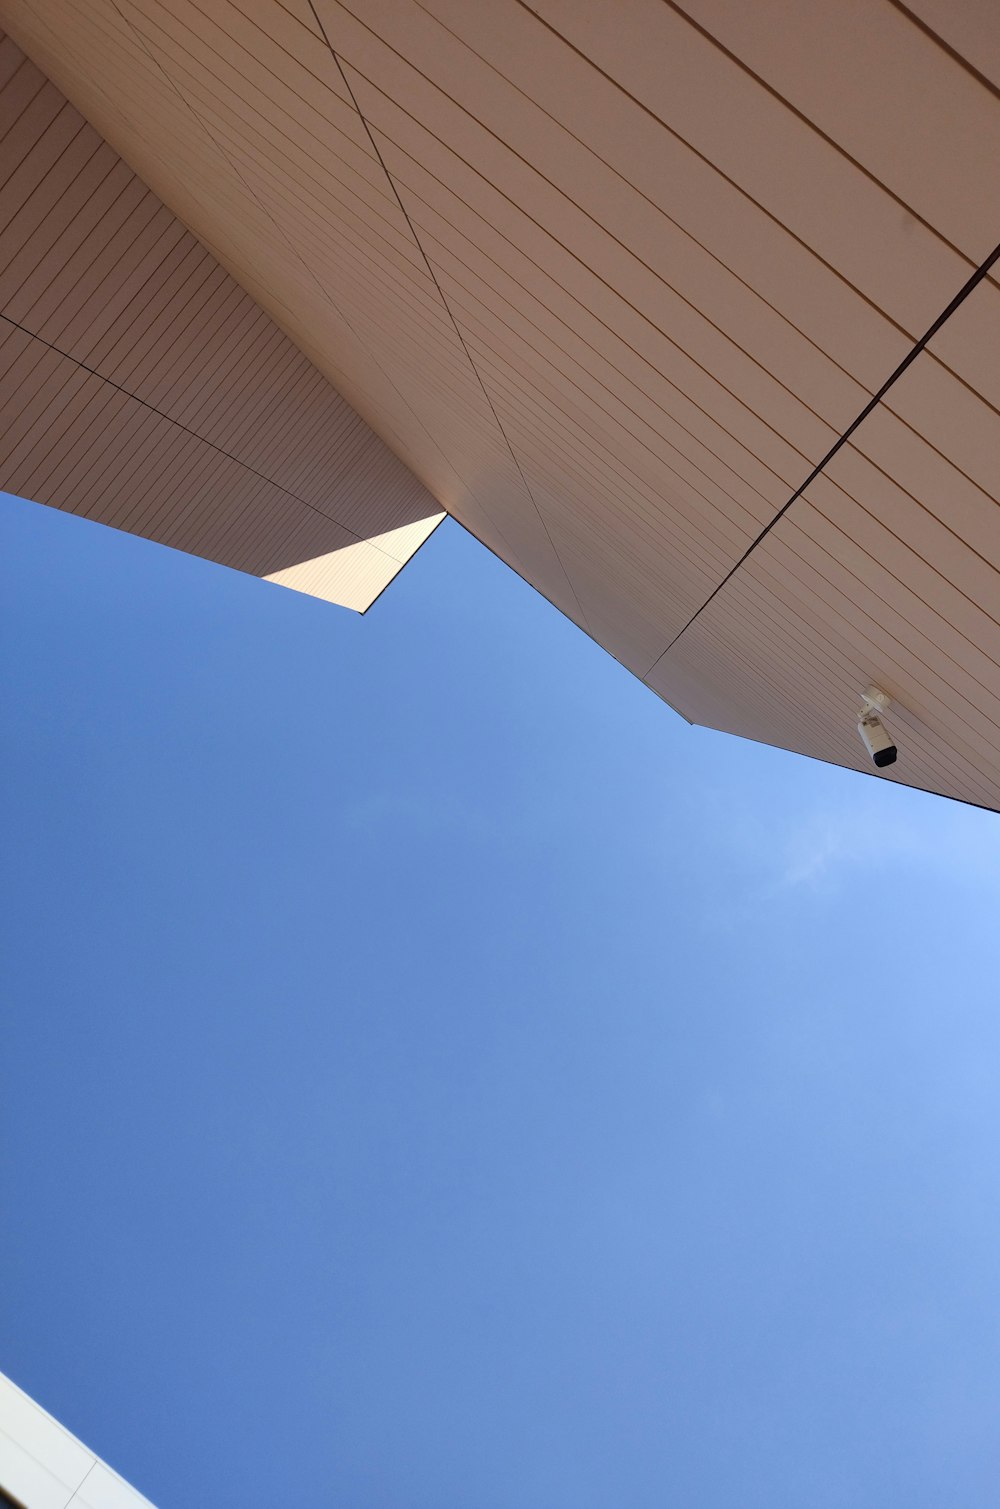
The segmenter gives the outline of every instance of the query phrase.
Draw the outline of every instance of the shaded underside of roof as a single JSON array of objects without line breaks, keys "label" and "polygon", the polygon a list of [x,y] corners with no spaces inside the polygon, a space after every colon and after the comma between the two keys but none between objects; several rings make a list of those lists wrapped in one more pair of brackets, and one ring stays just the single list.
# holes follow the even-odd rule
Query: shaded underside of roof
[{"label": "shaded underside of roof", "polygon": [[384,589],[442,516],[439,507],[419,482],[260,307],[8,37],[0,48],[0,487],[361,611]]},{"label": "shaded underside of roof", "polygon": [[1000,368],[1000,289],[988,264],[1000,237],[1000,44],[994,12],[969,0],[840,0],[810,7],[785,0],[490,0],[1,0],[0,15],[28,54],[438,501],[624,664],[690,719],[862,770],[872,768],[855,729],[862,688],[874,682],[894,700],[888,720],[901,754],[886,776],[991,807],[1000,806]]}]

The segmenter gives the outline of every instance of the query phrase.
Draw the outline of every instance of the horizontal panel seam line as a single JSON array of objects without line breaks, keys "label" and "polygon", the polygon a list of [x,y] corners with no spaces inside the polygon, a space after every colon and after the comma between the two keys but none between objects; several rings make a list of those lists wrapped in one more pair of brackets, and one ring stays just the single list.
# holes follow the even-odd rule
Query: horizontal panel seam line
[{"label": "horizontal panel seam line", "polygon": [[368,544],[398,565],[394,557],[371,540],[351,529],[348,525],[247,463],[155,406],[19,323],[0,311],[0,319],[34,340],[39,342],[59,356],[74,363],[77,368],[87,373],[195,440],[295,501],[327,521],[335,524],[360,543]]}]

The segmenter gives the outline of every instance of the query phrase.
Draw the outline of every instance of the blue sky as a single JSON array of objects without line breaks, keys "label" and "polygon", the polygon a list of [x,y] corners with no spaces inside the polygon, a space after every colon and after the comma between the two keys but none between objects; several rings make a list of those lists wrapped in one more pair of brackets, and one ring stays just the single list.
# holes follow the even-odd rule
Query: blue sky
[{"label": "blue sky", "polygon": [[2,1368],[162,1507],[382,1509],[803,1509],[991,1505],[1000,1479],[1000,1051],[997,820],[990,815],[685,725],[461,530],[447,522],[365,619],[57,512],[2,498],[4,890]]}]

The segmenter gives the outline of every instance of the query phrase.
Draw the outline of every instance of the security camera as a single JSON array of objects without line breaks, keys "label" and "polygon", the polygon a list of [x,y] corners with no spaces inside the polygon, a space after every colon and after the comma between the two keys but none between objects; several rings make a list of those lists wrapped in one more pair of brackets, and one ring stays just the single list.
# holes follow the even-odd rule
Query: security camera
[{"label": "security camera", "polygon": [[864,743],[876,767],[881,768],[894,763],[897,757],[897,748],[878,715],[889,706],[890,698],[876,687],[868,687],[862,695],[863,706],[858,719],[858,729]]},{"label": "security camera", "polygon": [[880,768],[893,763],[897,757],[897,749],[881,721],[874,713],[868,712],[858,720],[858,730],[875,765]]}]

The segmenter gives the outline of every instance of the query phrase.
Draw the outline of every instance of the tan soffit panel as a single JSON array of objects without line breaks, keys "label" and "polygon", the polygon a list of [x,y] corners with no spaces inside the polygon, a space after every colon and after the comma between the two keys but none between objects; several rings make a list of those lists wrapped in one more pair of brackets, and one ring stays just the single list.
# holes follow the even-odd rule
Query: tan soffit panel
[{"label": "tan soffit panel", "polygon": [[316,369],[8,37],[0,40],[0,487],[362,611],[387,585],[442,517],[436,502]]},{"label": "tan soffit panel", "polygon": [[787,0],[490,0],[0,0],[20,42],[453,514],[660,694],[692,718],[864,770],[867,760],[854,728],[862,686],[873,679],[896,697],[902,755],[888,777],[999,805],[997,624],[1000,288],[985,275],[857,427],[854,422],[1000,243],[995,15],[978,0],[834,0],[820,7]]},{"label": "tan soffit panel", "polygon": [[[578,611],[545,529],[430,275],[333,59],[303,4],[294,17],[274,3],[254,4],[252,19],[228,4],[202,11],[186,3],[125,8],[109,0],[61,6],[0,5],[0,15],[29,52],[276,321],[445,506],[531,578],[555,574],[554,598],[565,610]],[[354,218],[337,209],[346,196]]]}]

